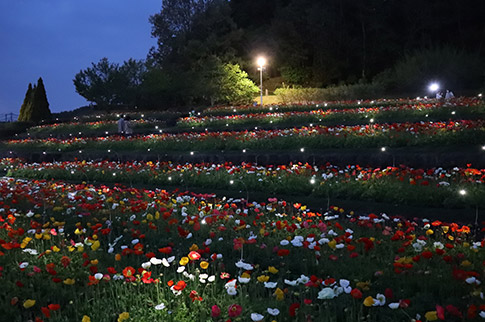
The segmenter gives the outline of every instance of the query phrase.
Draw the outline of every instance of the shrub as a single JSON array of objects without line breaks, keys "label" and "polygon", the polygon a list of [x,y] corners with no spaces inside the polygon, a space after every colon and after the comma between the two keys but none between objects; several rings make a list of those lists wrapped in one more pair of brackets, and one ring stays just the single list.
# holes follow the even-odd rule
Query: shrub
[{"label": "shrub", "polygon": [[303,103],[318,101],[364,99],[375,98],[382,94],[381,85],[377,82],[369,83],[359,82],[359,83],[348,85],[338,85],[325,88],[301,88],[297,87],[289,88],[290,87],[279,88],[275,90],[275,95],[277,95],[279,100],[284,103],[298,102]]}]

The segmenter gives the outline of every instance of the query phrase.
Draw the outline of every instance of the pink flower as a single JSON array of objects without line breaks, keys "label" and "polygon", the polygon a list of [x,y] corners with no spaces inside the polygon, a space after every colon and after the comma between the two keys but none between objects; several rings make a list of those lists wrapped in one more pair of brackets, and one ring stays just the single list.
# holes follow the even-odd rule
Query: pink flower
[{"label": "pink flower", "polygon": [[214,318],[220,317],[219,316],[221,312],[220,308],[216,305],[213,305],[211,309],[211,316]]}]

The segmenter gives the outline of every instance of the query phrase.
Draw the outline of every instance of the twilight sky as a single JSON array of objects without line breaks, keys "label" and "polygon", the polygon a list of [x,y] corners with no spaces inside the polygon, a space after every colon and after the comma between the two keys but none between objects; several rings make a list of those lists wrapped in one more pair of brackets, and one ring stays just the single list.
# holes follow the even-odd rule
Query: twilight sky
[{"label": "twilight sky", "polygon": [[0,114],[12,112],[18,114],[29,82],[36,83],[39,77],[43,78],[51,111],[56,112],[71,110],[88,104],[85,99],[77,94],[72,81],[76,73],[105,57],[112,62],[121,63],[129,58],[144,59],[150,47],[154,46],[157,42],[150,36],[151,26],[148,20],[149,16],[160,11],[162,0],[0,0]]}]

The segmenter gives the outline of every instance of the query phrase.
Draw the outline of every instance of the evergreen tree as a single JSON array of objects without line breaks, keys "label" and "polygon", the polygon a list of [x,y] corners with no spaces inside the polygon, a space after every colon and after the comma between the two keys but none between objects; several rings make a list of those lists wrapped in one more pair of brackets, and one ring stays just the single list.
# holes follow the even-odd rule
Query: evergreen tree
[{"label": "evergreen tree", "polygon": [[50,111],[45,89],[41,76],[38,80],[36,89],[35,89],[33,97],[33,103],[32,110],[31,121],[37,122],[43,120],[49,119],[51,116],[51,111]]},{"label": "evergreen tree", "polygon": [[30,82],[27,91],[19,113],[18,121],[22,121],[24,122],[29,121],[31,113],[32,113],[32,104],[33,90],[32,85]]},{"label": "evergreen tree", "polygon": [[22,105],[19,114],[18,121],[29,122],[38,122],[42,120],[49,119],[51,116],[51,112],[49,108],[49,104],[47,100],[45,89],[42,79],[43,78],[39,78],[37,86],[32,87],[32,84],[30,83],[27,91]]}]

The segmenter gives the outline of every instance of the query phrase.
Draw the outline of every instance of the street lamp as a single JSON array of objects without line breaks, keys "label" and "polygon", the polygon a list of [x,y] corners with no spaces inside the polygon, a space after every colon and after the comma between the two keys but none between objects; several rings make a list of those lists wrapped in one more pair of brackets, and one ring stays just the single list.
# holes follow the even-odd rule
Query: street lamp
[{"label": "street lamp", "polygon": [[262,76],[262,72],[265,64],[266,64],[266,60],[264,57],[260,57],[257,59],[257,63],[259,67],[258,69],[260,72],[260,105],[263,106],[263,86],[262,82],[263,82]]}]

